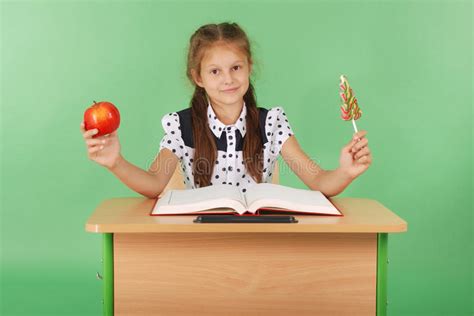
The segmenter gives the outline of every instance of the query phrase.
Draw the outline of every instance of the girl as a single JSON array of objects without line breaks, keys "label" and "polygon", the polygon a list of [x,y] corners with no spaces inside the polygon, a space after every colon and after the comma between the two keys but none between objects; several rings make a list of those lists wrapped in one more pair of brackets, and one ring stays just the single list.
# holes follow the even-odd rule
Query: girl
[{"label": "girl", "polygon": [[280,154],[291,169],[311,190],[319,190],[328,197],[339,194],[358,176],[370,166],[372,160],[365,131],[360,131],[341,149],[338,168],[334,170],[324,170],[311,160],[300,147],[289,123],[283,108],[279,106],[268,109],[257,107],[253,86],[250,79],[253,63],[249,41],[244,31],[235,23],[205,24],[191,36],[187,58],[187,76],[195,87],[189,108],[167,114],[160,120],[166,133],[160,143],[159,153],[148,171],[143,170],[124,159],[121,154],[117,132],[93,139],[96,130],[85,131],[82,122],[81,129],[87,145],[89,158],[108,169],[131,189],[149,198],[156,198],[166,186],[179,161],[183,172],[187,189],[217,184],[237,185],[243,193],[254,183],[271,182],[274,163]]}]

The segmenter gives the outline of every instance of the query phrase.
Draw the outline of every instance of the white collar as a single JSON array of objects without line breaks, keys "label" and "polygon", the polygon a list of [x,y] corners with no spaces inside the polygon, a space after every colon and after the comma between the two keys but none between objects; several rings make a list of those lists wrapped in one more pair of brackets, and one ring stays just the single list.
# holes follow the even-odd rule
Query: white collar
[{"label": "white collar", "polygon": [[243,138],[246,132],[246,115],[247,111],[246,106],[244,101],[242,110],[239,117],[235,123],[230,125],[226,125],[219,120],[212,107],[209,101],[208,103],[207,112],[208,119],[208,123],[209,127],[216,137],[220,139],[222,132],[226,129],[231,129],[232,126],[235,126],[240,132]]}]

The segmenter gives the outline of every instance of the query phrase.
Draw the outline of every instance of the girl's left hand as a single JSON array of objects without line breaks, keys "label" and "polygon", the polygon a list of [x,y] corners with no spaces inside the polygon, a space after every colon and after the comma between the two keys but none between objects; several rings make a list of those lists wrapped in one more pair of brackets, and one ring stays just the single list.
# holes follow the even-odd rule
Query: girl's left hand
[{"label": "girl's left hand", "polygon": [[368,139],[364,137],[368,132],[364,130],[354,133],[353,138],[347,145],[342,148],[339,161],[339,169],[352,178],[355,178],[367,170],[370,165],[372,161],[372,156],[370,150],[368,146]]}]

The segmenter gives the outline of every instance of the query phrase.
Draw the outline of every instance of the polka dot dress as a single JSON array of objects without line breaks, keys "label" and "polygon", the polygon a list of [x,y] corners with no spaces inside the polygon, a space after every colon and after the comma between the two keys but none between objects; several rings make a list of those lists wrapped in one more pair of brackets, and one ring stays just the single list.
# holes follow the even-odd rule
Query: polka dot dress
[{"label": "polka dot dress", "polygon": [[[211,180],[211,185],[218,184],[227,184],[239,187],[241,192],[245,192],[249,186],[256,183],[243,165],[243,143],[246,132],[246,118],[247,110],[245,102],[240,115],[233,125],[224,125],[217,117],[211,105],[208,105],[207,110],[208,125],[214,136],[217,147],[217,156]],[[191,108],[166,114],[161,121],[165,134],[160,143],[160,149],[167,148],[173,152],[179,159],[184,176],[184,183],[187,189],[195,188],[192,167],[194,159],[194,148],[191,121]],[[258,108],[260,119],[259,125],[263,146],[264,159],[263,164],[263,182],[271,183],[275,163],[285,142],[293,133],[283,108],[279,106],[270,109]]]}]

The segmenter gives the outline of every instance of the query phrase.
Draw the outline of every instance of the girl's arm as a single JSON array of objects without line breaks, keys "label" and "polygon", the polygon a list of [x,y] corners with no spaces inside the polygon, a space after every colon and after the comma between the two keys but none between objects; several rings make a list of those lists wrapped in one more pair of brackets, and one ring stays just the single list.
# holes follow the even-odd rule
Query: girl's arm
[{"label": "girl's arm", "polygon": [[281,154],[284,160],[296,175],[312,190],[321,191],[325,196],[329,197],[334,196],[340,193],[361,173],[367,169],[371,162],[370,152],[367,146],[367,140],[361,140],[367,132],[361,131],[356,134],[351,142],[342,148],[341,152],[340,165],[336,170],[324,170],[308,157],[306,153],[301,148],[294,135],[290,136],[285,142],[282,147]]},{"label": "girl's arm", "polygon": [[120,152],[121,148],[117,130],[107,135],[97,137],[93,137],[98,133],[98,129],[85,130],[84,122],[81,122],[80,129],[87,147],[88,155],[89,159],[105,167],[131,189],[149,198],[155,198],[163,191],[174,172],[178,162],[178,157],[167,148],[162,148],[148,171],[143,170],[127,161],[123,157]]},{"label": "girl's arm", "polygon": [[132,164],[123,158],[121,155],[115,164],[108,169],[120,180],[131,189],[149,198],[156,198],[163,191],[173,174],[178,162],[178,157],[168,149],[163,148],[153,162],[148,171],[146,171]]}]

